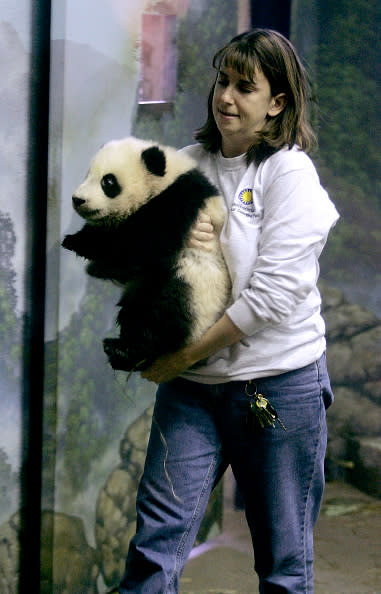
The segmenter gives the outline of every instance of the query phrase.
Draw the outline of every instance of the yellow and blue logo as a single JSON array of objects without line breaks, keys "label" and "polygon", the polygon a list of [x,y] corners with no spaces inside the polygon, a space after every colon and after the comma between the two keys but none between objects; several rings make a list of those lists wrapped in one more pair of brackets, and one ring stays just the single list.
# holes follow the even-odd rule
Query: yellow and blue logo
[{"label": "yellow and blue logo", "polygon": [[244,189],[240,192],[238,197],[241,203],[245,205],[251,205],[253,202],[253,196],[252,189],[248,188]]}]

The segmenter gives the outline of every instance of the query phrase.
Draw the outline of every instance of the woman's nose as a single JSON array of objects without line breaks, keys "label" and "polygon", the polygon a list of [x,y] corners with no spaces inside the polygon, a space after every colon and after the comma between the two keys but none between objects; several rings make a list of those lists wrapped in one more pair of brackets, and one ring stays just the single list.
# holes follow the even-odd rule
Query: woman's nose
[{"label": "woman's nose", "polygon": [[225,87],[221,95],[222,100],[227,103],[231,103],[233,102],[233,98],[232,89],[230,85],[226,87]]}]

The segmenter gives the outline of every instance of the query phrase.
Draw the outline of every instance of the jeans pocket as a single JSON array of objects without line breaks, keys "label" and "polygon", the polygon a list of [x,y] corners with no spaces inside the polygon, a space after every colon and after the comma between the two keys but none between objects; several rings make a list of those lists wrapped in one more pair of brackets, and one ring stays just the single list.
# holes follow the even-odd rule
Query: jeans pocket
[{"label": "jeans pocket", "polygon": [[[302,369],[275,377],[263,379],[257,382],[257,390],[267,398],[285,427],[288,433],[295,431],[315,431],[320,425],[325,405],[324,396],[326,389],[322,382],[322,377],[316,362]],[[276,424],[277,429],[282,429],[281,425]]]}]

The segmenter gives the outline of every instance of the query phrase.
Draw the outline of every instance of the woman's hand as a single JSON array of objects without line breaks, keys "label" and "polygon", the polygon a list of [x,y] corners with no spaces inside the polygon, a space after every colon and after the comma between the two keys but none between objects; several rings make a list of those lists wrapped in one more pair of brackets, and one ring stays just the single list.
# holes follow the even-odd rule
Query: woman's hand
[{"label": "woman's hand", "polygon": [[153,362],[151,366],[142,372],[141,375],[143,378],[156,383],[168,382],[178,376],[191,366],[192,362],[188,354],[188,350],[186,347],[175,352],[167,354],[160,357]]},{"label": "woman's hand", "polygon": [[190,231],[187,243],[188,247],[198,248],[210,252],[213,250],[214,242],[214,228],[211,221],[211,217],[205,213],[201,213],[195,224],[193,226]]},{"label": "woman's hand", "polygon": [[226,313],[201,337],[199,341],[190,344],[176,352],[164,355],[155,360],[152,365],[141,373],[142,377],[150,381],[157,383],[167,382],[180,375],[197,362],[206,359],[213,354],[225,347],[236,343],[246,337],[246,336],[231,320]]}]

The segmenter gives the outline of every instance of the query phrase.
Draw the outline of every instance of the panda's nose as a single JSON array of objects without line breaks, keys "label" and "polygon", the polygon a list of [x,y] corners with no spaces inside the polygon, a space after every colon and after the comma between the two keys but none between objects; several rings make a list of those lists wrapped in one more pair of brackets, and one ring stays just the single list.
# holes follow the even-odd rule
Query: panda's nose
[{"label": "panda's nose", "polygon": [[72,199],[73,205],[76,207],[78,207],[85,203],[85,201],[84,199],[73,196]]}]

